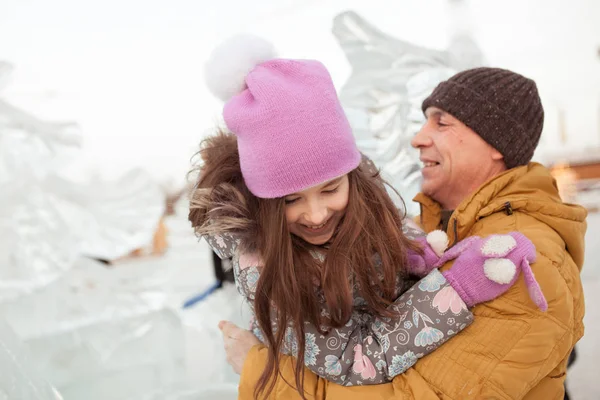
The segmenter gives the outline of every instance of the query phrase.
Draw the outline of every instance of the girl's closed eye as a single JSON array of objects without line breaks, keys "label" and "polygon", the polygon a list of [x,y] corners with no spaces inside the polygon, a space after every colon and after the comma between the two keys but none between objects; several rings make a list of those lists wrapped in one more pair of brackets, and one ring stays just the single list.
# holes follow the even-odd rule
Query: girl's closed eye
[{"label": "girl's closed eye", "polygon": [[339,186],[333,189],[325,190],[324,189],[323,193],[328,194],[333,194],[338,192]]}]

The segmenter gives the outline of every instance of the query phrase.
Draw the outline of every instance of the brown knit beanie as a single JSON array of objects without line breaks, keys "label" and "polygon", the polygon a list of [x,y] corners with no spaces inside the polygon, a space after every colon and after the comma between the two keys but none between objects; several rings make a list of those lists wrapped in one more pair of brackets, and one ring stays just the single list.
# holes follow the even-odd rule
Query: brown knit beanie
[{"label": "brown knit beanie", "polygon": [[452,115],[469,127],[503,155],[508,169],[527,164],[531,159],[540,139],[544,118],[544,112],[535,82],[516,73],[504,69],[481,67],[460,72],[437,86],[429,97],[422,102],[423,113],[429,106],[434,106]]}]

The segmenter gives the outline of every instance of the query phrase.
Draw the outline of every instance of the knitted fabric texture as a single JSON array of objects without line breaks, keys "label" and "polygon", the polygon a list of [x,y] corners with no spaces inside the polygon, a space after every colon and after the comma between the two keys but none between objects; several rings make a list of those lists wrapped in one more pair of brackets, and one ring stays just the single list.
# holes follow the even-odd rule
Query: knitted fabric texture
[{"label": "knitted fabric texture", "polygon": [[358,167],[361,157],[355,143],[351,128],[342,108],[329,73],[320,62],[312,60],[273,59],[257,65],[246,77],[246,90],[232,98],[225,104],[223,113],[226,126],[237,136],[241,167],[245,182],[251,192],[259,198],[273,198],[282,197],[312,187],[344,175]]},{"label": "knitted fabric texture", "polygon": [[527,164],[530,161],[539,142],[544,122],[544,112],[535,82],[521,75],[504,69],[481,67],[460,72],[437,86],[429,97],[422,102],[423,113],[429,107],[434,106],[449,113],[469,127],[503,155],[508,169]]},{"label": "knitted fabric texture", "polygon": [[440,258],[439,265],[456,258],[452,267],[448,270],[443,272],[445,278],[469,307],[492,300],[503,294],[515,283],[522,273],[531,298],[542,311],[547,311],[547,303],[539,285],[534,276],[530,266],[536,259],[536,249],[532,242],[519,232],[512,232],[505,235],[495,235],[485,238],[474,236],[464,239],[451,248]]}]

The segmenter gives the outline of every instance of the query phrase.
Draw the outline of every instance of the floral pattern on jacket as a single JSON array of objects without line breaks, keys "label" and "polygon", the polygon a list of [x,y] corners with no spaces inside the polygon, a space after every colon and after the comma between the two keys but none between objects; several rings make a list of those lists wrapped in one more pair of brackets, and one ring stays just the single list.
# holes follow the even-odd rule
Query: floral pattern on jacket
[{"label": "floral pattern on jacket", "polygon": [[[305,349],[304,364],[315,373],[331,381],[345,386],[378,384],[391,381],[393,377],[404,372],[416,363],[418,359],[430,353],[471,323],[473,316],[464,303],[438,270],[434,270],[419,281],[397,279],[398,298],[390,307],[396,311],[397,318],[378,318],[359,310],[367,303],[360,297],[358,287],[354,286],[354,299],[355,309],[351,318],[343,328],[331,328],[326,334],[321,334],[315,325],[305,322]],[[230,235],[215,235],[204,237],[220,257],[232,257],[235,279],[238,290],[248,301],[252,310],[257,283],[260,276],[260,259],[254,254],[238,254],[237,249],[239,243]],[[282,352],[297,356],[298,348],[294,330],[288,327]],[[254,320],[250,326],[254,334],[264,343],[265,339]],[[410,237],[421,235],[420,231],[407,227],[404,232]],[[317,258],[323,260],[323,254],[313,254]],[[273,321],[273,327],[277,330],[277,321]],[[315,287],[315,293],[319,295],[319,291]],[[327,314],[324,306],[322,312]],[[324,298],[319,296],[323,304]]]}]

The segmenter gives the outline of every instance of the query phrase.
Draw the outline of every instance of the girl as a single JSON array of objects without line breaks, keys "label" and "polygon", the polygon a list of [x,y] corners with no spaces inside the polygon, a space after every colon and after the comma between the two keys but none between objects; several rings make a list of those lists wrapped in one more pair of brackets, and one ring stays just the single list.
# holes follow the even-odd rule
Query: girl
[{"label": "girl", "polygon": [[[258,55],[259,62],[251,68],[236,67],[248,72],[239,94],[226,101],[224,116],[228,129],[235,134],[221,133],[205,141],[200,152],[203,162],[192,200],[190,219],[198,234],[204,235],[221,257],[233,256],[236,281],[241,292],[249,301],[256,317],[254,332],[269,347],[269,362],[254,394],[267,397],[273,385],[280,352],[294,355],[305,362],[296,364],[296,387],[302,396],[303,365],[325,378],[346,385],[373,384],[387,382],[467,326],[473,319],[467,307],[498,297],[516,281],[520,266],[525,271],[535,252],[531,243],[519,234],[496,236],[485,241],[475,238],[458,243],[441,257],[422,239],[419,247],[405,235],[401,216],[388,195],[378,174],[359,153],[327,70],[317,61],[273,59]],[[488,258],[511,260],[513,269],[508,270],[495,264],[483,266]],[[434,267],[458,256],[452,270],[441,273]],[[220,48],[217,53],[228,53],[235,50]],[[416,283],[415,273],[426,276]],[[211,80],[214,92],[216,80]]]}]

